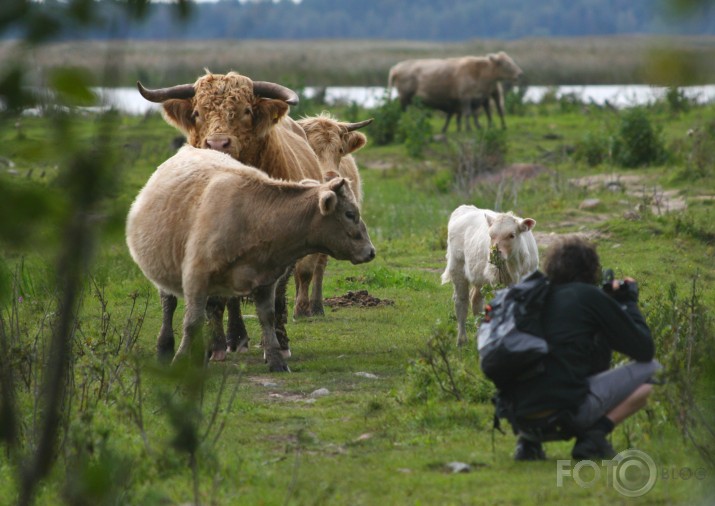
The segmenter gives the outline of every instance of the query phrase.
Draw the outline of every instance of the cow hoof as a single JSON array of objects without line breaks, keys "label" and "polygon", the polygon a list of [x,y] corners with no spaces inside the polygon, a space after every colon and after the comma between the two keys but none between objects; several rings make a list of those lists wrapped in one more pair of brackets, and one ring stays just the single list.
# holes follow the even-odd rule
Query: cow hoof
[{"label": "cow hoof", "polygon": [[285,372],[290,373],[291,371],[287,364],[275,364],[277,365],[269,366],[269,371],[272,372]]},{"label": "cow hoof", "polygon": [[240,341],[237,345],[233,346],[229,345],[228,350],[230,352],[247,353],[249,349],[249,339],[245,339]]},{"label": "cow hoof", "polygon": [[227,353],[225,349],[223,350],[214,350],[211,355],[209,359],[210,361],[221,362],[225,361],[226,359]]},{"label": "cow hoof", "polygon": [[296,309],[293,314],[293,318],[294,320],[303,318],[307,318],[311,316],[312,316],[310,311],[306,309],[300,310]]},{"label": "cow hoof", "polygon": [[267,351],[264,355],[267,360],[270,372],[290,372],[290,370],[282,355],[281,350],[275,349],[267,350]]},{"label": "cow hoof", "polygon": [[323,306],[317,306],[312,308],[312,315],[315,316],[325,316],[325,312]]}]

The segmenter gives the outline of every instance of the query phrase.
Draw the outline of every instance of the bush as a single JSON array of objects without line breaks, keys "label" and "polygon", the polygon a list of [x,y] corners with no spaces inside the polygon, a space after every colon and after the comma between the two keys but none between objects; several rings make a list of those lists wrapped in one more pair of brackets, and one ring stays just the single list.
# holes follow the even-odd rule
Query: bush
[{"label": "bush", "polygon": [[408,155],[414,158],[421,158],[424,147],[430,142],[432,136],[432,129],[430,121],[432,116],[432,112],[424,106],[417,98],[407,109],[404,114],[400,117],[398,124],[398,140],[404,142]]},{"label": "bush", "polygon": [[682,89],[677,87],[670,87],[666,90],[665,97],[665,102],[667,103],[671,113],[675,115],[687,112],[690,108],[691,104],[691,100],[687,97]]},{"label": "bush", "polygon": [[591,132],[587,132],[584,136],[581,141],[577,143],[574,154],[574,158],[579,161],[583,161],[592,167],[599,165],[606,161],[610,158],[610,151],[611,141],[610,137],[604,134],[595,133]]},{"label": "bush", "polygon": [[712,383],[712,365],[715,358],[715,322],[703,297],[700,278],[697,273],[691,281],[688,293],[681,295],[674,283],[670,284],[664,293],[658,293],[645,304],[645,314],[658,351],[658,358],[664,367],[667,383],[658,388],[659,397],[665,400],[660,406],[664,408],[669,422],[674,422],[685,438],[689,439],[709,465],[715,465],[715,443],[712,437],[715,432],[715,428],[709,406],[712,402],[712,392],[702,388],[703,383]]},{"label": "bush", "polygon": [[506,130],[498,129],[484,129],[477,132],[476,137],[468,138],[457,138],[449,141],[450,153],[452,159],[450,164],[454,174],[454,179],[457,187],[463,189],[470,189],[474,180],[478,175],[495,171],[503,166],[508,147]]},{"label": "bush", "polygon": [[644,108],[636,107],[623,111],[619,130],[614,142],[613,151],[614,160],[622,166],[631,168],[654,164],[659,164],[665,162],[667,158],[667,154],[662,137],[661,129],[653,126]]},{"label": "bush", "polygon": [[419,359],[414,361],[408,366],[407,375],[408,380],[406,401],[420,403],[432,400],[450,400],[486,403],[490,401],[496,391],[492,382],[486,379],[479,368],[476,350],[470,345],[458,348],[456,344],[456,333],[454,327],[444,323],[438,323]]},{"label": "bush", "polygon": [[677,147],[680,152],[683,159],[683,168],[678,171],[677,177],[688,180],[695,180],[713,176],[715,165],[715,121],[711,120],[709,123],[690,130],[684,140],[682,140]]},{"label": "bush", "polygon": [[507,114],[519,116],[524,116],[526,112],[526,106],[525,97],[528,90],[528,86],[520,86],[509,89],[509,91],[504,94],[504,107]]},{"label": "bush", "polygon": [[382,104],[374,110],[374,120],[367,128],[368,135],[371,141],[378,145],[386,145],[395,141],[395,138],[402,113],[401,106],[398,100],[391,100],[389,95],[386,91]]}]

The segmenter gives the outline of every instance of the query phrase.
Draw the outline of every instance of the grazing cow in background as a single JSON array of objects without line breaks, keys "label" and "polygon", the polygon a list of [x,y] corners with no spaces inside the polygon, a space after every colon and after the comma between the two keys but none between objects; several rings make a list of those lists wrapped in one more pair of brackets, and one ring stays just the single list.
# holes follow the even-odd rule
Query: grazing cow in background
[{"label": "grazing cow in background", "polygon": [[[139,92],[149,101],[162,104],[162,113],[166,121],[181,131],[191,146],[223,152],[244,163],[255,167],[278,179],[299,181],[306,178],[320,180],[322,176],[317,157],[308,143],[302,129],[287,114],[290,106],[298,103],[298,95],[291,90],[275,83],[255,81],[234,71],[224,75],[208,73],[194,83],[153,90],[149,90],[137,82]],[[225,360],[227,344],[229,350],[247,349],[248,336],[240,312],[240,300],[210,297],[207,310],[214,337],[211,344],[212,360]],[[172,326],[172,319],[177,303],[175,296],[160,291],[164,313],[162,325],[157,344],[159,358],[173,355],[174,342]],[[284,355],[290,355],[285,324],[287,320],[285,293],[288,276],[278,284],[276,302],[277,333]],[[223,330],[223,314],[228,302],[228,343]]]},{"label": "grazing cow in background", "polygon": [[483,310],[483,300],[480,290],[486,284],[513,284],[526,274],[538,268],[538,250],[532,231],[536,221],[530,218],[521,219],[510,212],[500,213],[475,207],[470,205],[462,205],[451,214],[448,225],[447,266],[441,277],[442,285],[452,281],[454,288],[453,297],[458,325],[458,344],[463,346],[467,342],[466,320],[470,298],[473,315],[476,315]]},{"label": "grazing cow in background", "polygon": [[[339,176],[347,178],[356,197],[359,207],[362,202],[362,185],[357,165],[351,154],[364,146],[367,141],[366,136],[357,130],[370,124],[374,120],[370,119],[355,123],[339,122],[327,113],[317,116],[304,118],[298,121],[298,125],[303,129],[307,137],[308,142],[317,155],[324,178]],[[328,259],[326,255],[311,255],[297,262],[294,272],[296,287],[296,298],[294,308],[294,317],[324,315],[322,284],[324,273]],[[312,292],[308,289],[313,281]]]},{"label": "grazing cow in background", "polygon": [[222,153],[185,146],[156,170],[131,206],[127,220],[126,237],[131,256],[148,278],[165,294],[184,297],[186,303],[182,339],[174,359],[190,352],[192,339],[200,333],[209,296],[231,297],[253,295],[262,331],[262,343],[270,371],[288,371],[276,334],[274,313],[276,284],[296,260],[310,253],[324,253],[356,264],[371,261],[376,255],[347,179],[337,178],[323,184],[310,180],[301,183],[277,180]]},{"label": "grazing cow in background", "polygon": [[[405,108],[416,96],[428,107],[451,113],[459,111],[463,117],[469,118],[475,108],[481,105],[493,95],[499,81],[515,81],[522,75],[522,71],[506,53],[500,52],[482,57],[469,56],[441,59],[413,59],[399,62],[389,70],[388,87],[395,87],[401,104]],[[467,120],[467,131],[472,128]],[[448,120],[442,131],[446,131]]]}]

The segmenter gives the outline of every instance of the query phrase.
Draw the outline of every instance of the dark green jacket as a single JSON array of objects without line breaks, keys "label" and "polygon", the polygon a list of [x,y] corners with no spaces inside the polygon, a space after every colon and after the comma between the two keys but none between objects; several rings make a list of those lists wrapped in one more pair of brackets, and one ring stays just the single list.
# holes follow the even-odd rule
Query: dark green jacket
[{"label": "dark green jacket", "polygon": [[596,286],[582,283],[570,283],[561,285],[554,285],[546,303],[543,323],[550,351],[544,362],[544,371],[535,377],[518,383],[505,392],[513,401],[516,415],[521,416],[550,409],[576,409],[584,400],[588,390],[587,378],[596,371],[604,369],[598,362],[603,362],[604,348],[622,353],[637,361],[651,361],[654,357],[654,344],[648,327],[637,305],[637,287],[633,286],[623,302],[619,302]]}]

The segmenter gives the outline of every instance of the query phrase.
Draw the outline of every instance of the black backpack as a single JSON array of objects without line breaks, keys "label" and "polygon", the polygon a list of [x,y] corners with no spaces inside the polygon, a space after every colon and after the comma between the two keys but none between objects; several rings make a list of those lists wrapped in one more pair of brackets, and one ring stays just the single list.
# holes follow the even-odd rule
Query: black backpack
[{"label": "black backpack", "polygon": [[542,309],[549,292],[550,286],[548,279],[542,272],[536,270],[511,286],[497,291],[495,297],[485,308],[485,319],[479,326],[477,337],[480,366],[486,377],[492,381],[500,391],[516,380],[522,380],[537,374],[543,367],[542,360],[549,350],[548,344],[544,337],[543,325],[541,319]]}]

